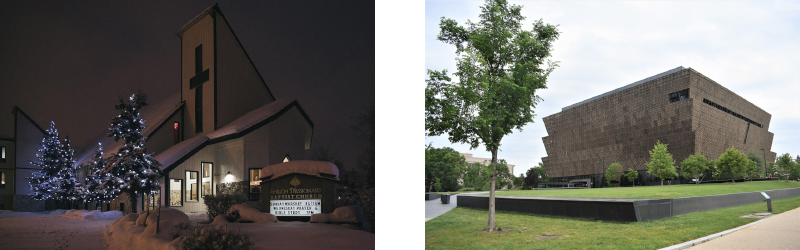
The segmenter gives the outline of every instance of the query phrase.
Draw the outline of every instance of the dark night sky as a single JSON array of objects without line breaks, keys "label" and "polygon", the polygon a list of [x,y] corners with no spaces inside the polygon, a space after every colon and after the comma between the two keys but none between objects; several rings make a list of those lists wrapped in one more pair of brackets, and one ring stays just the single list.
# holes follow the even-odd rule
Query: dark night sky
[{"label": "dark night sky", "polygon": [[[180,90],[180,39],[174,34],[193,17],[215,3],[208,1],[181,1],[147,4],[94,2],[90,5],[64,1],[48,2],[32,1],[4,3],[4,13],[0,17],[0,122],[0,138],[11,138],[13,133],[12,107],[16,104],[45,128],[54,120],[61,136],[68,135],[75,146],[83,146],[109,126],[110,118],[118,114],[113,107],[119,96],[126,96],[138,90],[147,93],[151,104],[156,104]],[[354,117],[375,106],[375,7],[373,1],[321,1],[297,3],[293,1],[235,2],[219,2],[221,10],[276,98],[297,98],[315,124],[314,146],[325,145],[337,151],[346,168],[351,168],[363,147],[350,128],[355,122]]]}]

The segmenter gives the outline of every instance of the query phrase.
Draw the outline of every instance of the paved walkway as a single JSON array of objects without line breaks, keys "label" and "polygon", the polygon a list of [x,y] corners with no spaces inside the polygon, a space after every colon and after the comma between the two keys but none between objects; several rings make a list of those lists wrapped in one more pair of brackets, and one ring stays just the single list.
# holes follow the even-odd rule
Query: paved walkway
[{"label": "paved walkway", "polygon": [[760,223],[697,245],[687,249],[789,249],[800,249],[800,207],[792,210],[763,219]]},{"label": "paved walkway", "polygon": [[[437,199],[425,201],[425,215],[426,221],[430,220],[443,214],[447,212],[456,207],[458,195],[451,195],[450,204],[442,204],[440,199]],[[464,193],[460,195],[467,194],[472,194],[489,193],[487,192]]]}]

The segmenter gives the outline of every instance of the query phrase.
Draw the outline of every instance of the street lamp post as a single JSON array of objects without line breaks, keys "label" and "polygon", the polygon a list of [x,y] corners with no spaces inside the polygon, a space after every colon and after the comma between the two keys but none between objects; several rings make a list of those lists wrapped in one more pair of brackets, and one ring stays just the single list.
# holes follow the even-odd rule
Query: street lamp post
[{"label": "street lamp post", "polygon": [[763,161],[764,159],[765,175],[765,179],[768,176],[766,164],[765,151],[763,148],[761,149],[764,156],[764,157]]}]

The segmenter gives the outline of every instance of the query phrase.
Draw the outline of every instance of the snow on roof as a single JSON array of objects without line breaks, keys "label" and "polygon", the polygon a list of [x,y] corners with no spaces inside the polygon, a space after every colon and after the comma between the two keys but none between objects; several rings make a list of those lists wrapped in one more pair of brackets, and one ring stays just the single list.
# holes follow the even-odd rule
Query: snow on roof
[{"label": "snow on roof", "polygon": [[221,137],[239,133],[279,113],[283,109],[288,107],[294,100],[286,98],[282,98],[273,102],[256,109],[238,118],[225,126],[207,134],[208,138],[213,140]]},{"label": "snow on roof", "polygon": [[[296,173],[336,180],[338,181],[339,172],[337,167],[332,163],[324,161],[316,161],[298,160],[278,164],[270,165],[261,169],[260,174],[261,178],[270,177],[270,179],[276,179],[285,175]],[[323,176],[323,174],[327,175],[329,176]]]},{"label": "snow on roof", "polygon": [[[140,113],[141,118],[145,120],[146,124],[146,128],[142,132],[142,134],[149,137],[161,123],[168,119],[170,115],[180,108],[181,108],[182,104],[180,97],[180,92],[176,92],[165,100],[156,104],[143,107]],[[98,143],[102,143],[104,151],[104,157],[108,157],[119,150],[125,142],[122,140],[118,141],[114,141],[114,138],[107,136],[108,132],[108,128],[97,135],[96,139],[89,142],[89,144],[82,146],[83,150],[80,154],[76,156],[76,164],[81,164],[90,161],[94,155],[97,149]]]},{"label": "snow on roof", "polygon": [[200,135],[187,140],[185,140],[167,149],[163,152],[159,154],[153,158],[162,164],[161,170],[165,169],[179,161],[185,156],[192,154],[192,152],[201,149],[208,140],[208,138],[204,135]]},{"label": "snow on roof", "polygon": [[242,136],[249,130],[264,124],[263,122],[278,116],[288,109],[295,106],[299,107],[296,101],[292,99],[283,98],[275,101],[249,112],[221,128],[207,134],[194,137],[172,146],[163,152],[155,156],[155,159],[159,161],[162,165],[162,170],[167,171],[192,155],[201,149],[206,145],[218,142],[237,138]]}]

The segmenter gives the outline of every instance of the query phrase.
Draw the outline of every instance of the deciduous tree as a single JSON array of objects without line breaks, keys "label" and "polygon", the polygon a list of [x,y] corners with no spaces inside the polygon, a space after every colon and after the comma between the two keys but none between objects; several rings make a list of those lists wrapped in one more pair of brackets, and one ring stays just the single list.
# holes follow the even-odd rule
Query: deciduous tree
[{"label": "deciduous tree", "polygon": [[[468,21],[466,26],[461,26],[454,19],[441,18],[438,40],[455,46],[458,55],[456,76],[460,80],[452,82],[446,71],[429,70],[425,94],[426,106],[426,135],[431,136],[448,134],[451,143],[467,143],[473,149],[482,144],[492,155],[492,169],[497,165],[498,153],[503,137],[533,121],[535,105],[542,100],[535,92],[546,87],[546,83],[550,74],[557,66],[557,62],[549,61],[553,44],[560,34],[556,25],[545,24],[540,20],[534,22],[532,30],[522,30],[521,6],[508,4],[506,0],[488,0],[481,8],[480,21],[476,23]],[[490,187],[488,231],[495,231],[495,192],[496,172],[490,176]],[[547,62],[547,68],[540,67]]]},{"label": "deciduous tree", "polygon": [[426,185],[428,188],[427,192],[432,192],[434,190],[439,192],[450,191],[457,191],[458,187],[458,181],[462,176],[465,171],[467,164],[465,158],[453,149],[448,147],[440,148],[433,148],[430,144],[426,147],[425,154],[425,160]]},{"label": "deciduous tree", "polygon": [[704,175],[709,169],[709,162],[703,155],[698,154],[692,155],[685,159],[681,164],[681,174],[685,177],[692,178],[696,180],[696,184],[700,184]]},{"label": "deciduous tree", "polygon": [[648,173],[656,176],[661,179],[661,184],[663,187],[663,179],[671,179],[677,176],[674,165],[676,163],[673,159],[671,154],[667,151],[668,144],[663,144],[658,141],[654,148],[654,149],[649,152],[651,156],[651,161],[647,162],[646,164],[648,168]]},{"label": "deciduous tree", "polygon": [[631,182],[632,186],[635,186],[635,181],[638,177],[638,172],[634,170],[629,168],[629,170],[624,174],[627,179]]},{"label": "deciduous tree", "polygon": [[605,173],[605,177],[607,186],[611,186],[611,181],[617,181],[619,184],[623,174],[623,170],[622,166],[618,163],[614,162],[614,163],[610,164]]},{"label": "deciduous tree", "polygon": [[717,160],[717,166],[720,172],[724,175],[729,175],[733,183],[737,177],[742,176],[745,172],[749,161],[745,155],[737,150],[733,147],[729,148]]},{"label": "deciduous tree", "polygon": [[775,162],[775,166],[777,174],[783,177],[788,181],[791,173],[794,169],[796,164],[792,159],[788,152],[784,154],[779,156]]}]

